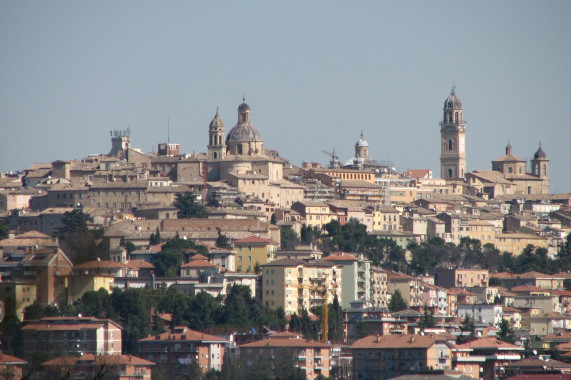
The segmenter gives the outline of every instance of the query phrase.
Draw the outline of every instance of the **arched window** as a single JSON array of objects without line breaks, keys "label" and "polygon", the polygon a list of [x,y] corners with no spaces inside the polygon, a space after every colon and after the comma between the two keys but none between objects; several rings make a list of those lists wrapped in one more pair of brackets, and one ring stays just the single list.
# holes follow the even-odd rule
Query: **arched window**
[{"label": "arched window", "polygon": [[459,122],[458,113],[459,112],[455,112],[455,123],[458,123]]},{"label": "arched window", "polygon": [[448,169],[448,178],[452,178],[453,176],[453,169]]},{"label": "arched window", "polygon": [[547,165],[545,164],[543,164],[542,169],[542,173],[543,175],[547,175]]},{"label": "arched window", "polygon": [[216,159],[217,159],[217,152],[214,152],[213,154],[213,158]]},{"label": "arched window", "polygon": [[453,143],[451,139],[449,140],[448,141],[448,150],[452,150],[453,148]]},{"label": "arched window", "polygon": [[237,154],[241,155],[243,150],[242,147],[241,143],[240,145],[239,143],[237,146]]}]

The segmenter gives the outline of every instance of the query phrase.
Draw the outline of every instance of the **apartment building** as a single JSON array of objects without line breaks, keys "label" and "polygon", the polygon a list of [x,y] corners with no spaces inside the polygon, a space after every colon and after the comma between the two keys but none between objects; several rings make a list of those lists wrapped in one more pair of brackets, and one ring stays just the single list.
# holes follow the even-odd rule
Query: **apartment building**
[{"label": "apartment building", "polygon": [[300,213],[300,214],[305,221],[305,225],[312,227],[322,228],[322,226],[328,223],[332,220],[337,219],[336,214],[331,211],[329,206],[326,202],[312,201],[302,201],[300,202],[296,202],[290,207],[294,210]]},{"label": "apartment building", "polygon": [[83,354],[106,355],[121,355],[122,349],[122,326],[111,320],[79,316],[77,317],[45,317],[39,320],[30,320],[22,327],[24,356],[28,357],[35,351],[49,352],[52,356],[70,356]]},{"label": "apartment building", "polygon": [[353,378],[365,380],[389,379],[394,377],[431,370],[444,370],[452,368],[452,351],[453,345],[443,337],[435,334],[418,335],[406,334],[404,335],[372,335],[360,339],[350,346],[353,353]]},{"label": "apartment building", "polygon": [[387,272],[379,267],[371,266],[371,294],[370,301],[374,307],[380,308],[384,309],[388,307],[388,304],[390,297],[388,286]]},{"label": "apartment building", "polygon": [[164,363],[167,374],[171,379],[178,379],[182,370],[193,361],[198,360],[199,366],[204,373],[212,369],[220,371],[224,360],[225,350],[225,346],[229,344],[228,340],[212,335],[197,331],[192,330],[184,326],[178,326],[170,331],[166,332],[159,335],[146,337],[138,341],[139,351],[142,358],[151,361]]},{"label": "apartment building", "polygon": [[477,376],[483,380],[493,380],[499,378],[502,373],[502,369],[509,364],[522,359],[525,348],[500,341],[493,337],[488,337],[475,340],[462,344],[457,345],[453,348],[454,356],[453,364],[455,369],[467,376]]},{"label": "apartment building", "polygon": [[95,378],[101,375],[101,371],[105,370],[105,379],[112,380],[152,380],[152,370],[155,365],[155,363],[130,355],[107,355],[85,354],[87,355],[72,357],[59,357],[42,363],[43,369],[43,373],[47,379],[56,378],[68,378],[67,375],[74,379]]},{"label": "apartment building", "polygon": [[477,323],[482,323],[487,324],[491,326],[496,326],[502,321],[503,317],[503,306],[494,304],[484,304],[481,303],[477,304],[457,304],[457,317],[462,320],[468,317]]},{"label": "apartment building", "polygon": [[492,274],[491,277],[495,279],[500,286],[507,288],[513,288],[517,286],[532,286],[547,290],[564,289],[565,274],[560,274],[550,275],[534,271],[519,274],[515,274],[504,272],[500,272]]},{"label": "apartment building", "polygon": [[399,290],[408,307],[410,308],[423,305],[423,291],[424,283],[418,278],[400,273],[388,272],[387,277],[389,291],[392,295],[395,290]]},{"label": "apartment building", "polygon": [[471,287],[487,287],[489,283],[489,271],[486,269],[463,269],[459,268],[455,269],[443,268],[437,268],[435,276],[435,285],[442,286],[448,288],[456,287],[460,288]]},{"label": "apartment building", "polygon": [[548,237],[533,234],[523,233],[501,233],[496,235],[496,238],[494,244],[498,250],[502,252],[506,251],[511,253],[517,257],[528,245],[532,245],[536,248],[544,248],[548,249],[550,240]]},{"label": "apartment building", "polygon": [[303,309],[309,310],[314,306],[321,306],[326,300],[330,304],[336,296],[340,305],[343,301],[341,268],[332,262],[321,260],[308,260],[282,259],[261,266],[262,282],[262,302],[273,309],[282,308],[287,315],[298,313]]},{"label": "apartment building", "polygon": [[378,205],[370,210],[373,216],[372,231],[386,231],[397,230],[400,228],[400,224],[399,220],[400,216],[400,212],[395,208],[390,206],[386,206]]},{"label": "apartment building", "polygon": [[303,339],[299,336],[291,337],[289,333],[274,334],[271,338],[244,344],[239,346],[240,360],[241,366],[248,371],[261,359],[269,361],[269,366],[273,367],[279,365],[280,360],[286,357],[292,357],[296,366],[304,370],[308,380],[312,380],[321,375],[327,377],[330,375],[331,365],[330,345],[328,344]]},{"label": "apartment building", "polygon": [[323,258],[324,261],[331,262],[341,269],[341,278],[343,285],[341,289],[341,300],[340,305],[344,308],[350,307],[351,302],[356,300],[365,301],[369,301],[371,297],[371,261],[364,259],[362,254],[357,257],[347,253],[341,252]]},{"label": "apartment building", "polygon": [[233,248],[236,252],[236,269],[238,272],[253,273],[256,265],[262,265],[275,260],[275,253],[279,247],[279,244],[271,239],[253,235],[251,236],[233,241]]}]

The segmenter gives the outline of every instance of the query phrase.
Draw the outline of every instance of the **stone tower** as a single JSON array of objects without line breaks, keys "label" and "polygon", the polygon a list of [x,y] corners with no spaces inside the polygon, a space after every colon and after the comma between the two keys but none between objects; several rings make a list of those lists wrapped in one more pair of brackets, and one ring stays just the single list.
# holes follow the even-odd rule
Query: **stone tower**
[{"label": "stone tower", "polygon": [[209,133],[208,156],[208,160],[223,160],[226,154],[225,135],[225,126],[220,118],[217,109],[216,113],[209,126]]},{"label": "stone tower", "polygon": [[131,132],[129,127],[125,130],[120,130],[110,131],[112,145],[111,150],[106,156],[113,157],[122,157],[125,152],[130,148],[130,141],[131,143],[130,136]]},{"label": "stone tower", "polygon": [[446,100],[444,104],[443,115],[443,120],[440,124],[441,128],[441,153],[440,157],[441,169],[441,178],[446,179],[463,179],[466,173],[466,164],[465,141],[466,124],[463,119],[463,112],[462,103],[455,93],[455,88],[453,88],[450,95]]},{"label": "stone tower", "polygon": [[533,159],[531,160],[531,164],[532,170],[531,174],[541,179],[542,181],[542,194],[549,194],[549,161],[546,156],[545,152],[542,150],[541,143],[538,149],[534,155]]},{"label": "stone tower", "polygon": [[361,133],[360,139],[356,142],[355,147],[355,156],[357,159],[368,160],[369,156],[369,146],[368,142],[364,139],[363,133]]}]

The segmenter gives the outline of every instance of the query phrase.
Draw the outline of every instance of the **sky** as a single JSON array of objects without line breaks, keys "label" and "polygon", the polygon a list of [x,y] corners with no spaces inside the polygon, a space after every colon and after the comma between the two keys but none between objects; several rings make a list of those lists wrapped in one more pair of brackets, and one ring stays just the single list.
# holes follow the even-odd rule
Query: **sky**
[{"label": "sky", "polygon": [[244,95],[251,108],[251,121],[261,133],[266,148],[274,149],[295,165],[311,160],[326,165],[330,158],[321,150],[335,150],[343,161],[350,159],[362,131],[370,146],[370,158],[393,162],[397,170],[432,169],[435,177],[440,177],[440,125],[443,105],[453,86],[464,107],[464,118],[468,121],[466,142],[467,170],[491,170],[491,161],[503,155],[509,140],[517,157],[530,160],[540,144],[550,160],[550,192],[571,192],[571,1],[358,1],[239,1],[0,1],[0,9],[0,171],[20,171],[34,163],[78,159],[94,154],[108,153],[111,147],[109,130],[131,129],[132,146],[145,152],[156,151],[158,142],[179,142],[184,153],[206,152],[209,124],[218,109],[227,131],[237,123],[237,109]]}]

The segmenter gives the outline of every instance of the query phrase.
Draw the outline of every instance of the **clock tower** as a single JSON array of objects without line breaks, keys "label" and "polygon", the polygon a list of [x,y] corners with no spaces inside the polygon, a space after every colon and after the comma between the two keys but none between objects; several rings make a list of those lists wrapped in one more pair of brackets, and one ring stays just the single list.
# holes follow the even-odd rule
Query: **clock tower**
[{"label": "clock tower", "polygon": [[455,88],[453,88],[450,95],[446,100],[444,104],[443,115],[443,119],[440,123],[441,129],[441,153],[440,157],[441,169],[441,178],[454,180],[463,179],[466,173],[465,133],[466,127],[466,123],[463,119],[463,112],[462,103],[455,93]]}]

